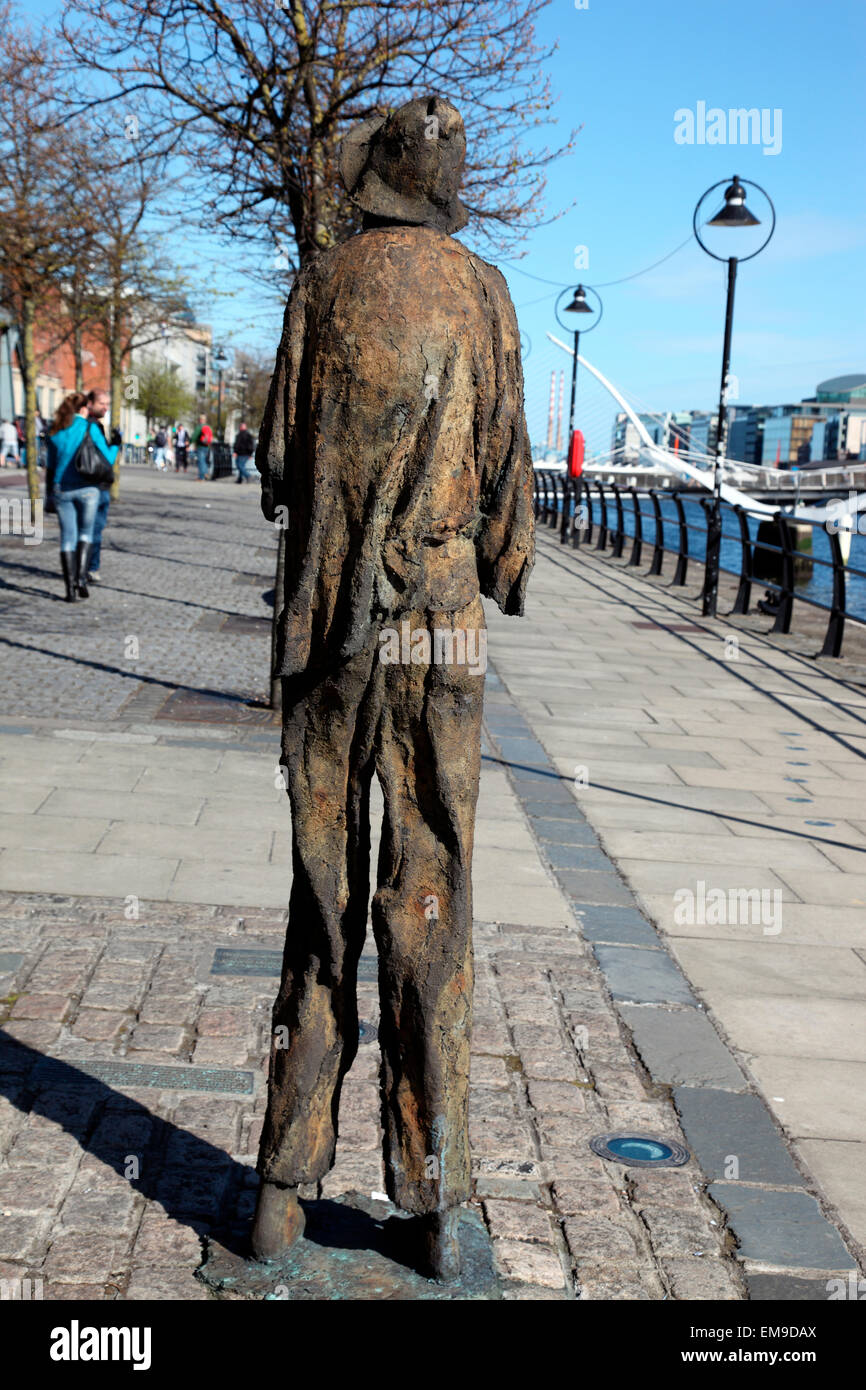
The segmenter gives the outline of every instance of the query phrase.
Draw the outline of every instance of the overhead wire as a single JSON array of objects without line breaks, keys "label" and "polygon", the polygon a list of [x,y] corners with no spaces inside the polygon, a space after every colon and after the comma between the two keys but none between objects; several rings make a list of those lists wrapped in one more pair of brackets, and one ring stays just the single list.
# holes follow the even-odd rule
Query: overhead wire
[{"label": "overhead wire", "polygon": [[[671,251],[651,264],[636,272],[612,281],[591,285],[593,289],[607,288],[630,281],[647,273],[669,260],[693,240],[692,233],[687,238]],[[572,288],[572,282],[566,284],[541,277],[525,270],[515,262],[506,260],[502,263],[526,277],[539,283],[548,285],[561,290]],[[532,303],[541,302],[537,300]]]}]

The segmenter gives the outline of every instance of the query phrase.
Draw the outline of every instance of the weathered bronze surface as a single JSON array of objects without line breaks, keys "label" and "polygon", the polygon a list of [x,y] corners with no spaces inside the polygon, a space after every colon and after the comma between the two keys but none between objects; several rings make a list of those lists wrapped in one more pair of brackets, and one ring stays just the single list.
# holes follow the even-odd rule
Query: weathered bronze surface
[{"label": "weathered bronze surface", "polygon": [[266,1263],[245,1260],[210,1237],[207,1242],[206,1257],[196,1276],[217,1298],[268,1301],[420,1300],[497,1301],[503,1297],[495,1271],[491,1243],[479,1211],[471,1208],[460,1212],[459,1235],[461,1266],[460,1279],[443,1285],[425,1278],[413,1270],[412,1241],[407,1239],[409,1222],[391,1205],[353,1192],[340,1199],[305,1203],[306,1219],[305,1237],[280,1262]]},{"label": "weathered bronze surface", "polygon": [[[406,1213],[446,1212],[470,1196],[467,1115],[472,982],[471,865],[478,781],[486,632],[480,594],[492,597],[506,614],[520,614],[533,557],[532,466],[525,423],[518,326],[502,275],[434,225],[393,223],[370,228],[321,256],[300,273],[289,301],[258,455],[265,516],[288,527],[279,655],[283,686],[283,756],[292,811],[294,873],[282,980],[274,1011],[268,1106],[258,1164],[263,1180],[292,1187],[321,1179],[333,1164],[341,1083],[359,1046],[355,978],[366,929],[369,893],[369,791],[374,772],[384,790],[385,810],[372,919],[379,958],[382,1113],[388,1196]],[[402,187],[415,220],[429,197],[432,224],[456,201],[453,143],[463,128],[453,107],[434,99],[408,105],[382,146],[370,139],[368,165],[352,167],[368,213],[394,217],[393,191]],[[428,121],[432,109],[443,150],[441,178],[406,183],[385,156],[399,134]],[[391,179],[380,204],[371,190]]]}]

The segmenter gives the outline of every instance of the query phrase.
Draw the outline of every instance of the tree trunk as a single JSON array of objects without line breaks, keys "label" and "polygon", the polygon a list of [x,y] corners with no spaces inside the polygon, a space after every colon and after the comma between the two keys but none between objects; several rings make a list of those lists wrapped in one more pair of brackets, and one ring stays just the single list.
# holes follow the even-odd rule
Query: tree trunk
[{"label": "tree trunk", "polygon": [[84,393],[83,362],[82,333],[80,325],[76,325],[73,335],[73,349],[75,372],[75,390],[80,393]]},{"label": "tree trunk", "polygon": [[278,627],[283,608],[285,563],[286,532],[285,527],[281,526],[278,533],[278,546],[275,573],[273,611],[271,637],[271,645],[270,708],[279,712],[282,707],[282,678],[276,673],[278,649]]},{"label": "tree trunk", "polygon": [[[109,349],[110,373],[110,423],[112,428],[120,425],[122,397],[122,351],[117,338],[117,332],[113,331]],[[114,480],[110,489],[110,495],[113,502],[119,497],[120,475],[123,452],[122,447],[118,452],[114,468]]]},{"label": "tree trunk", "polygon": [[22,307],[21,361],[24,386],[25,446],[26,450],[28,492],[33,515],[40,493],[40,483],[38,469],[36,414],[36,364],[34,338],[35,307],[31,298],[25,296]]}]

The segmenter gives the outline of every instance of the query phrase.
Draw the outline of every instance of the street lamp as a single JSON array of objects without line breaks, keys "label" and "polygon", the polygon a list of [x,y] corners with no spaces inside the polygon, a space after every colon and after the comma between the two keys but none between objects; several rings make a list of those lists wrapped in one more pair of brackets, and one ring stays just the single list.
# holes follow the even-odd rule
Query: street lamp
[{"label": "street lamp", "polygon": [[721,498],[722,468],[726,438],[726,410],[735,288],[738,262],[750,260],[766,247],[774,232],[776,220],[775,208],[764,188],[749,180],[741,180],[735,175],[724,193],[724,205],[706,225],[734,230],[762,225],[746,206],[744,183],[754,188],[766,198],[771,211],[770,231],[756,250],[741,258],[720,256],[706,245],[699,232],[699,212],[707,197],[727,181],[722,179],[705,191],[696,205],[693,216],[693,229],[695,237],[702,249],[715,260],[727,262],[727,297],[714,469],[712,502],[707,511],[707,541],[702,606],[702,616],[716,616],[722,528]]},{"label": "street lamp", "polygon": [[[560,318],[559,307],[562,298],[567,294],[572,294],[572,299],[562,312],[580,315],[591,315],[594,311],[591,305],[587,304],[586,295],[587,288],[596,299],[598,306],[597,316],[595,322],[584,326],[583,333],[590,332],[601,320],[603,309],[601,298],[594,289],[579,284],[574,290],[567,289],[558,296],[555,306],[555,314],[557,321],[566,332],[571,327]],[[569,422],[569,443],[573,435],[574,427],[578,359],[581,319],[578,317],[573,328],[574,338],[574,347]]]},{"label": "street lamp", "polygon": [[213,357],[213,362],[217,365],[218,371],[218,403],[217,426],[217,437],[222,443],[222,382],[224,365],[228,357],[221,346],[215,350]]},{"label": "street lamp", "polygon": [[[578,315],[574,322],[573,332],[574,338],[569,420],[569,441],[567,461],[571,459],[574,437],[574,431],[580,328],[583,317],[593,314],[594,310],[587,302],[586,295],[587,289],[594,297],[598,305],[595,321],[584,326],[583,333],[588,332],[597,327],[602,318],[603,308],[601,297],[590,287],[578,284],[574,290],[568,289],[561,292],[556,301],[554,312],[558,323],[567,333],[571,327],[560,318],[559,305],[566,294],[572,294],[571,302],[565,306],[563,312]],[[567,480],[564,486],[563,516],[560,539],[565,542],[567,509],[565,503]]]},{"label": "street lamp", "polygon": [[244,369],[236,375],[236,381],[240,383],[242,394],[241,411],[242,419],[246,420],[246,393],[248,378],[248,373]]}]

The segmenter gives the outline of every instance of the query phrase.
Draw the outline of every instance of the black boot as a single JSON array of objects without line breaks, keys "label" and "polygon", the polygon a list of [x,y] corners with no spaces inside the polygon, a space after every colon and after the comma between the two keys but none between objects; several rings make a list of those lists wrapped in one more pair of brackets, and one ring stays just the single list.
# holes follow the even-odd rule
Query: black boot
[{"label": "black boot", "polygon": [[60,551],[62,571],[66,589],[65,600],[70,603],[77,600],[76,585],[76,557],[74,552],[68,551]]},{"label": "black boot", "polygon": [[89,598],[89,592],[86,581],[91,552],[91,543],[84,541],[79,541],[77,551],[77,583],[78,593],[81,598]]}]

